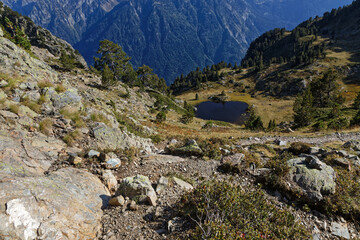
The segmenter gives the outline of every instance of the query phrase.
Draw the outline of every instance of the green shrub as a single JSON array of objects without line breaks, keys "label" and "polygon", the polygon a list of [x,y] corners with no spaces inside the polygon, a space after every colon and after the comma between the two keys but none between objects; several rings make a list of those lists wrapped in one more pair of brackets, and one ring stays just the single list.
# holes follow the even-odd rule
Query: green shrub
[{"label": "green shrub", "polygon": [[162,138],[158,135],[151,135],[150,137],[153,142],[153,143],[157,144],[161,142],[162,140]]},{"label": "green shrub", "polygon": [[51,134],[52,130],[53,123],[52,119],[48,118],[46,118],[42,120],[39,124],[39,128],[40,132],[41,132],[46,135],[49,136]]},{"label": "green shrub", "polygon": [[16,114],[18,114],[20,109],[18,105],[14,104],[10,105],[9,108],[10,112],[12,112]]},{"label": "green shrub", "polygon": [[337,118],[339,119],[334,119],[329,122],[328,124],[328,128],[330,129],[339,130],[347,128],[349,125],[349,121],[345,118]]},{"label": "green shrub", "polygon": [[51,82],[47,80],[43,80],[43,81],[38,82],[38,87],[41,89],[48,87],[52,87],[54,86],[52,82],[51,84]]},{"label": "green shrub", "polygon": [[289,150],[292,154],[296,155],[300,155],[302,153],[308,154],[310,153],[310,149],[311,145],[306,143],[300,142],[293,142],[290,147]]},{"label": "green shrub", "polygon": [[166,112],[164,111],[160,111],[156,116],[156,120],[158,123],[162,123],[162,122],[166,121]]},{"label": "green shrub", "polygon": [[263,239],[309,239],[310,235],[302,225],[298,223],[293,215],[285,210],[276,207],[264,197],[264,193],[258,188],[253,191],[244,191],[241,186],[234,186],[225,182],[210,181],[202,184],[196,188],[193,192],[185,194],[181,200],[180,209],[182,214],[189,217],[194,222],[194,229],[190,231],[190,239]]},{"label": "green shrub", "polygon": [[80,131],[79,130],[75,130],[71,132],[70,132],[63,137],[63,141],[69,146],[73,146],[76,142],[77,141],[81,139],[82,137],[82,135]]},{"label": "green shrub", "polygon": [[75,128],[80,128],[86,126],[85,122],[83,121],[82,116],[84,113],[80,111],[75,111],[71,109],[64,107],[66,108],[61,109],[60,112],[64,117],[64,118],[72,120],[73,126],[77,127]]},{"label": "green shrub", "polygon": [[94,113],[90,115],[90,119],[95,122],[101,122],[107,124],[105,125],[110,125],[110,121],[108,120],[104,114],[100,113]]},{"label": "green shrub", "polygon": [[321,120],[317,122],[312,126],[314,131],[318,131],[325,130],[326,128],[326,124],[322,121]]},{"label": "green shrub", "polygon": [[55,87],[55,91],[58,93],[62,93],[66,91],[67,90],[66,87],[61,84],[59,84]]},{"label": "green shrub", "polygon": [[352,125],[350,126],[360,125],[360,109],[352,119],[350,123]]}]

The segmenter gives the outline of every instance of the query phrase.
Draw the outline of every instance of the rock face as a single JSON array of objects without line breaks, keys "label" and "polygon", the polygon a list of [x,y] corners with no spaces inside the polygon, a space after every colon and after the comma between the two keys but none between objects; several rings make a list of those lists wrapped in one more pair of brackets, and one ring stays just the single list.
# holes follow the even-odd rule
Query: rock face
[{"label": "rock face", "polygon": [[333,168],[325,164],[315,157],[310,158],[304,157],[289,160],[288,164],[290,167],[290,174],[293,181],[302,189],[309,199],[315,201],[319,201],[323,199],[323,195],[327,195],[335,193],[336,182],[335,184],[336,173]]},{"label": "rock face", "polygon": [[147,202],[151,205],[156,206],[156,202],[157,198],[156,194],[148,177],[140,175],[137,175],[132,177],[128,177],[122,180],[116,193],[116,195],[120,195],[125,196],[138,201],[139,202]]},{"label": "rock face", "polygon": [[9,132],[4,130],[0,131],[0,178],[7,176],[7,177],[14,176],[18,177],[41,176],[50,167],[53,162],[57,160],[58,153],[66,146],[62,141],[54,138],[48,138],[41,134],[30,137],[25,131],[13,131]]},{"label": "rock face", "polygon": [[20,178],[16,177],[9,180],[0,181],[0,237],[7,239],[93,239],[98,235],[101,226],[100,221],[102,214],[102,208],[106,206],[109,199],[109,193],[99,179],[86,171],[69,168],[54,172],[47,176],[37,177],[28,177]]},{"label": "rock face", "polygon": [[[24,50],[18,47],[8,39],[0,37],[0,72],[5,73],[12,75],[15,70],[22,76],[25,76],[32,80],[33,79],[43,80],[46,79],[55,81],[57,79],[57,75],[55,71],[50,68],[50,67],[39,60],[32,57]],[[15,68],[14,70],[14,66],[19,66]],[[11,52],[11,58],[9,56]]]},{"label": "rock face", "polygon": [[100,149],[108,149],[112,150],[119,149],[123,149],[131,147],[136,147],[144,150],[149,153],[151,153],[157,149],[155,147],[150,139],[144,139],[136,136],[132,134],[128,134],[122,131],[118,128],[113,128],[109,127],[102,123],[100,123],[93,128],[93,133],[95,140],[93,144],[95,148]]}]

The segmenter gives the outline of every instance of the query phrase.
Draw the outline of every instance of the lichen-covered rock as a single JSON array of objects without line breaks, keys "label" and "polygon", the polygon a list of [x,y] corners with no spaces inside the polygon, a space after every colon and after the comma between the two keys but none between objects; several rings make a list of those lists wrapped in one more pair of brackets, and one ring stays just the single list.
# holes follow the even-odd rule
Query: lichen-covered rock
[{"label": "lichen-covered rock", "polygon": [[[6,74],[13,75],[15,71],[21,76],[25,78],[30,81],[40,81],[46,79],[52,81],[56,81],[58,78],[58,74],[49,66],[43,62],[37,59],[32,57],[24,50],[9,40],[3,37],[0,37],[0,71]],[[16,69],[14,69],[14,65],[17,65]]]},{"label": "lichen-covered rock", "polygon": [[50,240],[55,239],[95,239],[99,234],[101,227],[102,208],[106,206],[109,198],[109,193],[99,179],[90,173],[85,171],[71,168],[66,168],[52,173],[48,176],[16,178],[0,181],[0,236],[6,239],[46,239]]},{"label": "lichen-covered rock", "polygon": [[144,150],[148,153],[153,153],[156,149],[151,140],[152,139],[147,139],[136,136],[132,134],[129,134],[124,131],[122,131],[118,128],[112,128],[107,126],[103,123],[99,123],[94,127],[92,129],[94,137],[93,147],[99,149],[109,149],[107,150],[123,149],[133,147]]},{"label": "lichen-covered rock", "polygon": [[124,178],[121,182],[116,193],[117,196],[122,195],[128,197],[141,203],[147,202],[151,205],[156,206],[156,202],[157,198],[156,194],[148,177],[141,175],[136,175],[136,176]]},{"label": "lichen-covered rock", "polygon": [[80,108],[82,105],[82,101],[81,103],[82,98],[78,93],[77,89],[71,88],[72,89],[67,89],[66,91],[61,93],[57,93],[53,87],[48,87],[43,90],[45,96],[49,97],[52,102],[54,107],[59,110],[59,109],[70,106]]},{"label": "lichen-covered rock", "polygon": [[173,149],[173,153],[180,155],[195,156],[201,155],[203,152],[201,148],[199,146],[195,140],[189,140],[183,147],[177,148],[174,151]]},{"label": "lichen-covered rock", "polygon": [[288,160],[288,164],[290,168],[290,175],[292,179],[304,192],[307,196],[309,200],[318,201],[322,200],[323,195],[335,194],[336,183],[335,181],[336,177],[336,174],[333,168],[320,161],[321,160],[316,161],[316,160],[304,157]]}]

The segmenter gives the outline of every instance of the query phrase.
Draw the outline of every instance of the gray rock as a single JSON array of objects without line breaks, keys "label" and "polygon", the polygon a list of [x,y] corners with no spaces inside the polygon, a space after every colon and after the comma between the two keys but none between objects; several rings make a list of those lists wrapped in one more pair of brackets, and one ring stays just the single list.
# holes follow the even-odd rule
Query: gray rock
[{"label": "gray rock", "polygon": [[310,149],[309,154],[314,155],[314,154],[318,154],[320,150],[320,148],[316,147],[310,147]]},{"label": "gray rock", "polygon": [[242,162],[245,157],[246,156],[242,153],[236,153],[236,154],[224,157],[222,160],[222,163],[228,163],[232,165],[241,165]]},{"label": "gray rock", "polygon": [[88,153],[88,157],[91,158],[96,157],[100,157],[100,152],[94,150],[90,150]]},{"label": "gray rock", "polygon": [[108,188],[110,192],[115,192],[117,188],[117,184],[118,185],[116,177],[113,174],[111,170],[105,170],[102,175],[102,178],[105,185]]},{"label": "gray rock", "polygon": [[156,193],[159,194],[163,193],[169,185],[169,179],[163,176],[159,179],[156,189]]},{"label": "gray rock", "polygon": [[335,182],[336,174],[333,168],[329,166],[315,158],[311,158],[300,157],[288,161],[288,165],[290,166],[290,175],[293,180],[299,187],[303,189],[304,193],[306,193],[309,199],[316,199],[321,200],[323,195],[327,195],[335,193],[336,184]]},{"label": "gray rock", "polygon": [[55,108],[59,109],[63,108],[67,106],[76,106],[80,107],[81,105],[81,101],[82,99],[80,95],[78,94],[77,89],[68,89],[68,90],[62,93],[56,93],[56,92],[51,95],[50,94],[50,99],[51,99]]},{"label": "gray rock", "polygon": [[194,189],[194,187],[190,184],[178,178],[174,177],[173,176],[174,183],[183,189],[187,191],[190,191]]},{"label": "gray rock", "polygon": [[183,155],[187,155],[194,156],[202,154],[203,152],[202,150],[197,143],[196,140],[192,139],[193,140],[190,140],[182,147],[175,149],[174,152],[176,154]]},{"label": "gray rock", "polygon": [[101,149],[110,149],[108,150],[124,149],[132,147],[145,150],[146,152],[151,153],[157,150],[150,139],[145,139],[128,133],[124,131],[122,131],[118,128],[112,128],[107,126],[103,123],[99,123],[94,127],[92,128],[93,134],[95,138],[92,143],[94,148]]},{"label": "gray rock", "polygon": [[346,168],[350,168],[350,162],[347,160],[343,158],[337,158],[333,160],[335,164],[336,164],[342,167]]},{"label": "gray rock", "polygon": [[360,151],[360,142],[355,140],[352,140],[347,142],[342,146],[345,148],[350,148],[354,150],[355,151]]},{"label": "gray rock", "polygon": [[347,151],[343,150],[338,150],[340,151],[336,151],[336,154],[340,155],[342,157],[348,157],[348,155]]},{"label": "gray rock", "polygon": [[121,166],[121,160],[118,158],[111,158],[105,162],[105,165],[107,169],[115,169]]},{"label": "gray rock", "polygon": [[1,80],[0,83],[0,88],[6,87],[8,84],[8,82],[4,80]]},{"label": "gray rock", "polygon": [[0,229],[1,237],[8,239],[95,239],[101,231],[101,226],[102,208],[106,206],[110,194],[97,177],[86,171],[70,168],[65,168],[52,173],[46,176],[14,178],[10,180],[0,181],[0,206],[6,205],[6,209],[0,209]]},{"label": "gray rock", "polygon": [[4,35],[2,29],[0,27],[0,37],[4,37],[2,36]]},{"label": "gray rock", "polygon": [[350,239],[350,235],[347,227],[340,224],[336,222],[332,222],[331,227],[331,231],[332,235],[344,238],[346,239]]},{"label": "gray rock", "polygon": [[130,198],[131,199],[136,200],[139,202],[147,202],[155,207],[157,198],[155,191],[152,186],[150,181],[148,177],[141,175],[136,175],[136,176],[124,178],[121,182],[117,191],[116,190],[116,195],[122,195]]}]

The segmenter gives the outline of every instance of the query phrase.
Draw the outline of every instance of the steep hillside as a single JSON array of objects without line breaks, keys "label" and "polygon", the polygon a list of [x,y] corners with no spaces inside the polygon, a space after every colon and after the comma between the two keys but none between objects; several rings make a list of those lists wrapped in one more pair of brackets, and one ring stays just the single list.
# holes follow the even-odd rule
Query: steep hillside
[{"label": "steep hillside", "polygon": [[[251,239],[356,239],[360,237],[358,228],[360,212],[359,152],[360,136],[358,132],[322,134],[288,130],[279,124],[267,132],[254,132],[229,123],[207,121],[192,118],[193,106],[167,94],[162,84],[157,92],[145,82],[159,80],[146,65],[135,72],[120,47],[108,41],[103,41],[102,50],[115,49],[117,61],[123,64],[117,72],[132,70],[130,79],[142,83],[137,87],[131,87],[114,76],[105,57],[98,60],[97,69],[91,71],[74,61],[78,58],[66,42],[59,40],[27,19],[6,8],[1,8],[0,39],[0,239],[41,239],[48,240],[97,239],[101,240],[126,239],[197,239],[210,238],[237,239],[241,236]],[[225,78],[231,71],[221,63],[208,71]],[[268,108],[275,106],[285,110],[274,101],[265,98],[264,103]],[[46,38],[25,30],[28,25],[37,33],[45,34]],[[43,41],[40,46],[31,45],[38,40]],[[239,94],[228,87],[226,93]],[[60,57],[49,51],[60,52]]]},{"label": "steep hillside", "polygon": [[4,0],[5,4],[30,17],[38,24],[48,29],[54,34],[71,42],[84,55],[86,60],[91,63],[99,42],[105,38],[120,44],[133,59],[133,65],[138,66],[145,64],[153,68],[160,77],[165,77],[168,83],[172,82],[176,76],[190,71],[198,66],[203,67],[222,61],[239,63],[251,41],[265,31],[278,26],[292,28],[299,22],[309,17],[314,16],[339,5],[349,4],[352,0],[344,0],[340,2],[335,0],[297,1],[292,0],[282,1],[247,1],[243,0],[181,1],[126,0],[119,1],[99,0],[90,2],[69,0],[59,2],[34,0],[30,1],[16,0]]}]

